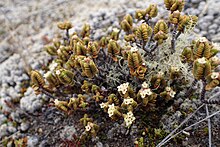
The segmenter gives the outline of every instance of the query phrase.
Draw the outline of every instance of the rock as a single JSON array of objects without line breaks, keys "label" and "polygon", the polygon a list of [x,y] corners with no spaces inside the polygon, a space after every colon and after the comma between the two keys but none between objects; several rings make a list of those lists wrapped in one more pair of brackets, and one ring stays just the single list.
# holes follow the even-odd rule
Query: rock
[{"label": "rock", "polygon": [[96,147],[103,147],[103,145],[99,140],[96,144]]},{"label": "rock", "polygon": [[27,147],[36,147],[39,141],[38,137],[34,136],[28,136],[28,138]]},{"label": "rock", "polygon": [[74,126],[65,126],[61,133],[60,134],[60,138],[64,140],[65,139],[71,140],[72,139],[72,135],[75,135],[73,134],[77,135],[77,134],[76,130]]},{"label": "rock", "polygon": [[43,103],[42,99],[40,98],[43,96],[39,95],[35,95],[33,90],[30,86],[25,93],[24,95],[25,95],[20,101],[20,105],[21,109],[22,109],[29,112],[30,113],[34,113],[35,111],[40,109]]},{"label": "rock", "polygon": [[8,128],[7,128],[10,134],[11,133],[15,133],[17,131],[16,127],[12,126],[13,125],[8,125]]},{"label": "rock", "polygon": [[7,126],[8,128],[7,124],[4,124],[0,126],[0,133],[1,131],[0,135],[0,139],[9,134],[7,130],[8,130]]},{"label": "rock", "polygon": [[21,131],[25,132],[26,131],[28,130],[30,126],[29,122],[22,122],[20,126]]},{"label": "rock", "polygon": [[2,114],[0,114],[0,125],[1,125],[7,121],[7,118]]}]

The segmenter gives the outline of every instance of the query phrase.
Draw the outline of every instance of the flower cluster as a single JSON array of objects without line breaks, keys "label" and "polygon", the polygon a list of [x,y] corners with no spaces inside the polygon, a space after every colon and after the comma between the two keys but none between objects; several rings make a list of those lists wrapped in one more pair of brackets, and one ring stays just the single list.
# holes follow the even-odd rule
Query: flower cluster
[{"label": "flower cluster", "polygon": [[135,120],[136,119],[133,114],[132,111],[130,111],[125,115],[124,116],[124,120],[126,127],[130,127]]},{"label": "flower cluster", "polygon": [[211,75],[212,80],[213,79],[217,79],[219,77],[219,73],[217,72],[213,72]]},{"label": "flower cluster", "polygon": [[173,98],[175,96],[176,92],[171,89],[171,87],[166,87],[166,91],[170,96],[171,97]]},{"label": "flower cluster", "polygon": [[149,97],[152,93],[151,89],[147,88],[145,89],[141,89],[140,92],[141,98],[145,98],[147,94]]},{"label": "flower cluster", "polygon": [[119,92],[123,92],[121,93],[124,94],[126,93],[128,89],[129,83],[127,82],[128,83],[124,83],[117,87]]},{"label": "flower cluster", "polygon": [[198,62],[201,64],[205,64],[206,62],[206,58],[204,57],[200,58],[199,57]]},{"label": "flower cluster", "polygon": [[128,99],[124,99],[123,103],[127,105],[133,104],[134,100],[133,98],[126,98]]},{"label": "flower cluster", "polygon": [[112,105],[109,105],[108,111],[109,117],[112,117],[114,114],[114,112],[116,109],[114,105],[115,104],[110,104]]}]

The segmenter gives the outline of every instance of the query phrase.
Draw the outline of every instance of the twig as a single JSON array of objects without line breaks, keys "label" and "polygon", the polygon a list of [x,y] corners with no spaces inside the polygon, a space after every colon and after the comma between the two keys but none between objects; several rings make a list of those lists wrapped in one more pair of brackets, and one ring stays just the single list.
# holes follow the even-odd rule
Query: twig
[{"label": "twig", "polygon": [[177,38],[181,35],[181,31],[177,31],[179,32],[177,33],[175,39],[179,39]]},{"label": "twig", "polygon": [[172,135],[183,125],[194,115],[195,115],[197,111],[201,109],[204,105],[203,103],[198,109],[197,109],[183,121],[181,124],[168,135],[155,147],[160,147],[168,141],[170,140]]},{"label": "twig", "polygon": [[194,81],[193,81],[191,86],[187,92],[186,91],[185,97],[189,97],[192,93],[193,87],[197,84],[198,80],[194,79]]},{"label": "twig", "polygon": [[202,102],[205,98],[206,90],[205,89],[206,85],[206,81],[204,77],[202,80],[203,85],[201,93],[201,97],[200,98]]},{"label": "twig", "polygon": [[178,135],[184,131],[191,128],[192,127],[204,121],[205,121],[210,118],[218,114],[219,112],[220,114],[220,110],[214,113],[199,121],[185,128],[172,136],[168,139],[164,141],[161,143],[159,143],[161,144],[156,146],[159,147],[160,147],[165,144],[170,140]]},{"label": "twig", "polygon": [[[210,117],[208,120],[208,125],[209,139],[209,147],[212,147],[212,137],[211,124]],[[206,112],[208,118],[209,114],[208,106],[206,103],[205,107],[206,105]]]}]

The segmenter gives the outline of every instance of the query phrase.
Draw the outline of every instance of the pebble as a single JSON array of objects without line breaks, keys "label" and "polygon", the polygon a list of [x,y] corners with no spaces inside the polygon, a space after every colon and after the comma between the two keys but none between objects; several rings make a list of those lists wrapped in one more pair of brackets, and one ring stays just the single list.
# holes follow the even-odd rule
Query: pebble
[{"label": "pebble", "polygon": [[28,130],[30,126],[29,122],[22,122],[20,126],[21,131],[25,132],[26,131]]}]

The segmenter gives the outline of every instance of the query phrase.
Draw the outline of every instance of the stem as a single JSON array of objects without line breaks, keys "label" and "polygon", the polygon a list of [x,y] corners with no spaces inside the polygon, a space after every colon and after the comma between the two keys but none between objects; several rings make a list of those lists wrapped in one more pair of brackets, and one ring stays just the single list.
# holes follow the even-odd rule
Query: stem
[{"label": "stem", "polygon": [[204,77],[202,80],[203,84],[201,95],[201,100],[203,101],[205,98],[206,91],[205,88],[207,84],[206,85],[206,81]]},{"label": "stem", "polygon": [[[212,138],[211,126],[211,122],[209,117],[208,121],[208,125],[209,139],[209,147],[212,147],[212,140],[211,142]],[[209,115],[208,105],[206,103],[206,110],[207,118]]]},{"label": "stem", "polygon": [[178,38],[181,34],[181,31],[177,31],[179,32],[177,33],[175,38],[178,39]]},{"label": "stem", "polygon": [[148,14],[144,17],[144,22],[149,25],[149,22],[150,18]]},{"label": "stem", "polygon": [[212,100],[204,100],[203,102],[206,104],[216,104],[220,105],[220,100],[216,99]]},{"label": "stem", "polygon": [[49,92],[44,89],[45,88],[40,87],[39,90],[44,94],[54,99],[56,99],[56,97],[55,97]]},{"label": "stem", "polygon": [[157,49],[158,45],[158,41],[153,47],[150,52],[153,52]]},{"label": "stem", "polygon": [[171,53],[174,53],[175,51],[176,35],[177,29],[177,24],[176,26],[175,24],[174,29],[172,33],[171,47]]},{"label": "stem", "polygon": [[193,87],[197,84],[198,80],[194,79],[194,82],[193,80],[192,84],[187,92],[186,91],[185,97],[187,97],[191,96],[193,89]]},{"label": "stem", "polygon": [[147,44],[147,49],[150,45],[150,43],[153,39],[154,33],[152,31],[152,33],[149,40]]}]

